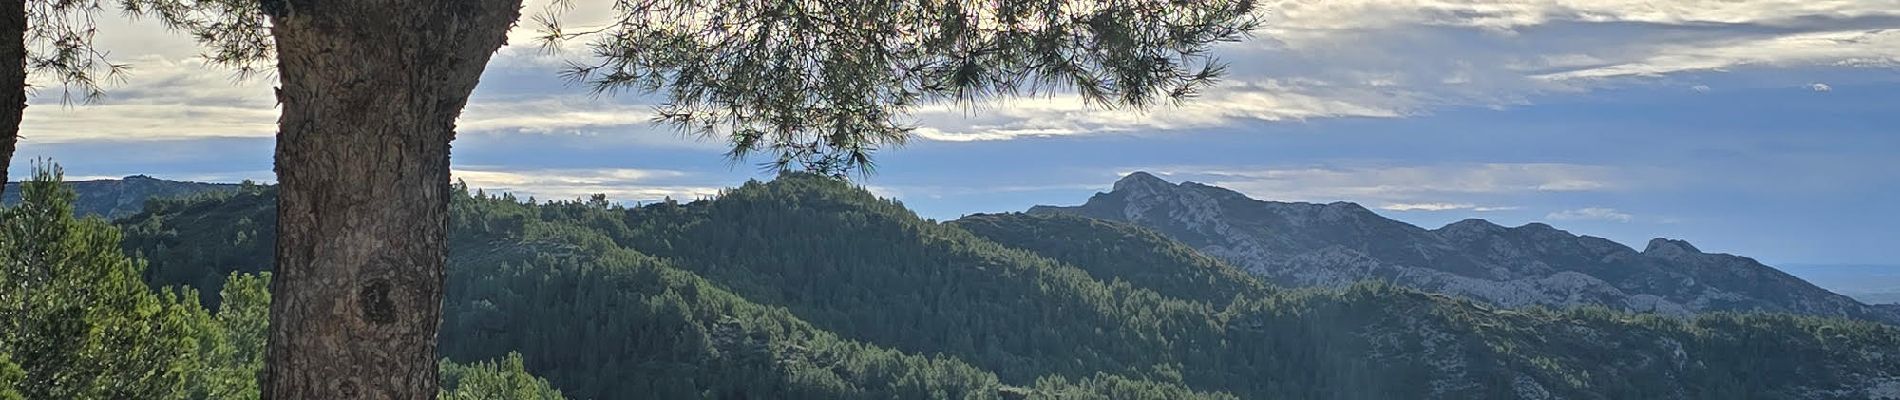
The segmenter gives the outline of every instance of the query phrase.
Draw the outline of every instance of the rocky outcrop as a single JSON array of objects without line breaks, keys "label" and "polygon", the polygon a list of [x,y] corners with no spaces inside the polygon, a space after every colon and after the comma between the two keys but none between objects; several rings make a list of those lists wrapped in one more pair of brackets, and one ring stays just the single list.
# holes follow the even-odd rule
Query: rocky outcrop
[{"label": "rocky outcrop", "polygon": [[1684,240],[1654,239],[1641,252],[1605,238],[1576,235],[1539,222],[1511,228],[1472,218],[1429,230],[1381,216],[1357,204],[1342,202],[1324,204],[1260,201],[1223,188],[1190,182],[1174,184],[1140,171],[1118,180],[1111,192],[1097,194],[1084,205],[1071,207],[1036,206],[1029,213],[1062,213],[1127,222],[1152,229],[1284,286],[1340,286],[1367,279],[1381,279],[1427,291],[1466,297],[1505,307],[1599,305],[1622,310],[1678,315],[1714,311],[1768,311],[1900,322],[1900,307],[1874,307],[1828,291],[1746,257],[1705,253]]}]

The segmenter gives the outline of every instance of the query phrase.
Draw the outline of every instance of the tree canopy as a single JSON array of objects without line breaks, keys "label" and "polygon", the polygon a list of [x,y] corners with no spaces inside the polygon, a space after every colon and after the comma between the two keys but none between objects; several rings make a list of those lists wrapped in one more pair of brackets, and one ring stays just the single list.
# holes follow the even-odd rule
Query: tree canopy
[{"label": "tree canopy", "polygon": [[[269,274],[232,273],[212,287],[222,301],[214,312],[200,305],[196,287],[147,287],[139,278],[146,264],[121,252],[119,230],[98,217],[78,218],[73,213],[74,192],[60,185],[58,167],[40,164],[22,188],[23,203],[0,211],[0,277],[0,330],[0,399],[181,399],[250,400],[260,397],[259,375],[263,366],[270,299]],[[526,373],[520,354],[508,353],[495,360],[463,365],[441,360],[443,399],[550,400],[566,398],[544,380]]]},{"label": "tree canopy", "polygon": [[[923,220],[894,202],[833,179],[793,174],[724,191],[717,199],[626,208],[582,200],[527,205],[515,198],[458,191],[450,215],[452,249],[442,342],[443,356],[478,361],[520,351],[527,369],[576,398],[606,398],[612,393],[776,394],[778,398],[924,397],[999,392],[1033,397],[1063,393],[1151,393],[1162,399],[1183,391],[1248,398],[1409,398],[1435,390],[1450,398],[1520,398],[1520,386],[1566,398],[1775,398],[1811,388],[1835,388],[1840,398],[1861,397],[1865,376],[1900,371],[1900,358],[1862,355],[1900,344],[1900,330],[1874,323],[1776,314],[1717,314],[1685,319],[1593,309],[1507,311],[1374,282],[1342,290],[1288,290],[1265,286],[1138,227],[1059,216],[983,216],[947,224]],[[199,221],[268,211],[270,202],[239,195],[186,201],[125,222],[144,232],[176,232],[163,240],[128,242],[174,247],[168,254],[255,254],[229,245],[245,228],[186,230]],[[217,264],[245,268],[270,264],[265,258]],[[165,266],[213,265],[166,261]]]},{"label": "tree canopy", "polygon": [[[559,1],[533,18],[542,46],[561,55],[574,42],[586,48],[559,74],[597,94],[659,95],[656,120],[685,133],[728,142],[734,160],[762,153],[767,169],[803,169],[840,176],[872,167],[874,150],[903,144],[914,129],[908,113],[922,105],[952,103],[968,105],[998,97],[1026,95],[1076,95],[1095,106],[1141,108],[1191,98],[1215,82],[1226,70],[1211,51],[1215,44],[1244,39],[1260,22],[1253,0],[1168,1],[1160,0],[965,1],[961,0],[740,1],[612,0],[613,16],[603,23],[576,28],[564,20],[574,1]],[[275,53],[263,7],[283,2],[231,0],[128,0],[128,8],[188,32],[208,49],[208,59],[249,73],[264,69]]]}]

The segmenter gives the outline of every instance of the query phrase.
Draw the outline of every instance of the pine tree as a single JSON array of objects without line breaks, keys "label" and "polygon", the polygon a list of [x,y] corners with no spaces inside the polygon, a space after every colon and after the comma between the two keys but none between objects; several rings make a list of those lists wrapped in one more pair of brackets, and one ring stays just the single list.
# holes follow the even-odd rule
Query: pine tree
[{"label": "pine tree", "polygon": [[141,280],[144,263],[121,254],[119,231],[98,217],[74,218],[73,210],[74,193],[61,185],[58,166],[37,166],[32,180],[22,185],[22,203],[0,211],[0,281],[0,333],[0,351],[9,361],[0,363],[0,397],[11,391],[30,399],[144,398],[149,399],[181,398],[193,359],[191,331],[187,311],[196,300],[160,296],[148,289]]},{"label": "pine tree", "polygon": [[[275,57],[282,106],[275,166],[280,184],[275,296],[267,387],[272,398],[362,397],[415,399],[435,396],[433,357],[442,301],[449,197],[449,147],[456,120],[487,63],[519,16],[521,0],[388,0],[333,2],[305,0],[200,0],[149,8],[213,48],[214,60],[244,63]],[[1222,72],[1205,51],[1214,43],[1235,39],[1253,27],[1253,1],[1075,1],[978,3],[932,0],[878,1],[730,1],[637,0],[616,2],[618,21],[596,34],[563,32],[553,17],[544,18],[550,42],[592,38],[597,61],[567,72],[603,92],[630,90],[667,94],[662,118],[683,130],[730,139],[735,158],[762,151],[773,153],[772,167],[798,166],[839,176],[869,167],[872,149],[902,143],[910,130],[900,121],[911,106],[935,100],[972,101],[999,94],[1071,89],[1098,104],[1141,106],[1191,96]]]}]

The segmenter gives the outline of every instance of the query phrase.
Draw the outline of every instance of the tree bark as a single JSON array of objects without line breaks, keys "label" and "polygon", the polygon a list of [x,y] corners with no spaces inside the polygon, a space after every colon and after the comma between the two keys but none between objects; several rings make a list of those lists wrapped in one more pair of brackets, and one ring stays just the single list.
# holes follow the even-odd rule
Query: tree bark
[{"label": "tree bark", "polygon": [[446,256],[446,218],[449,190],[449,146],[457,119],[487,63],[519,16],[521,0],[261,0],[263,10],[271,17],[279,58],[281,112],[275,167],[279,182],[279,218],[265,394],[269,399],[432,399],[437,395],[436,338],[440,318]]},{"label": "tree bark", "polygon": [[27,101],[26,84],[26,62],[25,33],[28,28],[26,13],[26,0],[0,0],[0,198],[4,198],[5,183],[9,181],[9,166],[15,152],[24,110]]}]

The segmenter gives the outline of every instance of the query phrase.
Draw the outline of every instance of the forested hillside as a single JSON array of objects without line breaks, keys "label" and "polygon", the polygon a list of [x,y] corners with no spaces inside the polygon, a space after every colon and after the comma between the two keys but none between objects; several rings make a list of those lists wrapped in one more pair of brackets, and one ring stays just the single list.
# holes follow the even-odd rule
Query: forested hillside
[{"label": "forested hillside", "polygon": [[1110,281],[1120,279],[1167,296],[1224,305],[1237,298],[1257,298],[1269,293],[1268,286],[1260,279],[1218,260],[1200,254],[1192,248],[1145,229],[1121,223],[1066,215],[1033,215],[1021,213],[971,215],[948,223],[994,242],[1029,251],[1084,270],[1097,280]]},{"label": "forested hillside", "polygon": [[[231,274],[217,293],[223,306],[214,312],[201,307],[192,288],[166,287],[155,291],[139,281],[145,264],[120,252],[120,232],[98,217],[75,217],[73,190],[58,183],[58,171],[38,170],[21,189],[22,203],[0,209],[0,283],[7,291],[0,295],[0,399],[189,399],[250,400],[260,398],[258,377],[262,367],[270,298],[267,275]],[[545,381],[528,374],[516,354],[510,353],[502,361],[461,364],[440,360],[442,399],[552,400],[565,398]]]},{"label": "forested hillside", "polygon": [[[1900,393],[1900,329],[1871,323],[1773,314],[1714,314],[1688,319],[1624,314],[1604,309],[1504,310],[1373,282],[1336,290],[1278,290],[1140,229],[1067,217],[985,216],[947,224],[920,219],[899,205],[833,179],[795,174],[731,189],[714,201],[660,204],[629,210],[594,201],[528,205],[511,198],[462,193],[453,202],[451,260],[442,352],[452,359],[487,359],[518,350],[529,370],[578,398],[661,392],[657,397],[979,397],[1048,396],[1070,391],[1180,398],[1189,390],[1253,398],[1867,398]],[[187,230],[187,222],[267,216],[268,191],[183,201],[126,220],[129,250],[154,255],[152,277],[221,275],[227,270],[266,268],[257,234],[232,224]],[[218,261],[213,254],[252,254]]]},{"label": "forested hillside", "polygon": [[1539,222],[1511,228],[1472,218],[1430,230],[1380,215],[1350,201],[1323,204],[1256,200],[1233,190],[1192,182],[1173,183],[1144,172],[1133,172],[1117,181],[1110,192],[1098,193],[1077,207],[1037,206],[1027,211],[1031,215],[1064,214],[1121,222],[1152,230],[1274,283],[1289,287],[1342,287],[1373,278],[1420,290],[1472,299],[1503,307],[1545,306],[1550,307],[1600,306],[1629,311],[1681,315],[1709,312],[1783,312],[1900,324],[1900,314],[1892,308],[1871,306],[1821,288],[1744,256],[1704,253],[1686,241],[1657,238],[1640,251],[1604,238],[1576,235]]},{"label": "forested hillside", "polygon": [[[211,183],[177,181],[158,179],[143,175],[135,175],[122,178],[64,182],[63,185],[76,192],[78,196],[74,203],[74,211],[83,216],[98,216],[109,220],[124,217],[141,211],[148,199],[183,197],[207,193],[232,192],[251,185],[245,184]],[[21,183],[9,182],[0,198],[0,205],[13,205],[20,203]]]},{"label": "forested hillside", "polygon": [[[516,351],[528,368],[573,398],[909,398],[1070,398],[1109,394],[1155,399],[1220,398],[1224,395],[1191,392],[1182,386],[1101,374],[1028,378],[1007,386],[994,374],[949,357],[923,357],[846,339],[807,324],[786,310],[752,303],[653,257],[619,247],[599,231],[588,228],[590,219],[625,214],[598,204],[565,203],[531,207],[508,197],[473,196],[463,191],[452,205],[454,242],[441,341],[441,355],[453,359],[492,359]],[[129,251],[156,255],[148,277],[209,276],[232,270],[262,269],[269,265],[268,243],[237,238],[257,236],[246,224],[203,224],[204,220],[268,220],[270,191],[265,190],[160,202],[149,212],[127,219]]]}]

